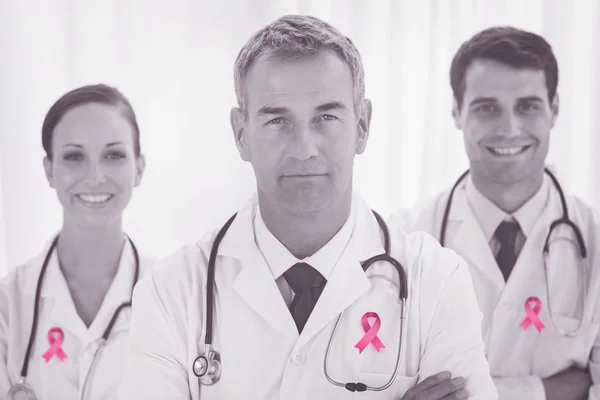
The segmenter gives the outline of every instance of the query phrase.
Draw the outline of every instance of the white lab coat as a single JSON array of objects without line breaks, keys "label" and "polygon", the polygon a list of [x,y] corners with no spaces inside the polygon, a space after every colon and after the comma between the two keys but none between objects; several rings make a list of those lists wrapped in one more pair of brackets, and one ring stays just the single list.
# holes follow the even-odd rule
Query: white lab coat
[{"label": "white lab coat", "polygon": [[[385,391],[354,393],[328,383],[323,368],[325,351],[338,313],[345,312],[330,354],[329,374],[338,381],[360,381],[370,385],[386,384],[394,368],[400,335],[399,320],[398,279],[396,269],[385,263],[374,264],[365,275],[359,262],[383,252],[382,236],[376,220],[368,207],[356,196],[354,202],[356,220],[350,241],[335,267],[320,298],[300,335],[269,268],[255,243],[253,220],[257,207],[256,198],[240,211],[220,245],[217,259],[213,345],[222,359],[222,376],[215,386],[201,386],[192,371],[193,360],[204,350],[206,303],[207,264],[212,243],[220,226],[195,244],[184,247],[156,265],[154,271],[138,284],[134,294],[129,353],[127,357],[120,399],[217,399],[221,400],[254,399],[396,399],[424,378],[444,370],[467,378],[471,399],[496,399],[497,395],[484,355],[480,327],[481,320],[466,263],[449,250],[443,249],[431,237],[421,234],[405,235],[392,228],[392,252],[407,271],[409,292],[406,323],[403,330],[402,357],[398,375],[393,385]],[[382,320],[378,336],[386,347],[378,353],[369,345],[361,355],[354,346],[362,337],[361,316],[370,311],[377,312]]]},{"label": "white lab coat", "polygon": [[[38,399],[79,399],[84,379],[103,332],[108,325],[116,308],[122,303],[130,301],[135,268],[135,263],[132,249],[128,241],[124,248],[118,270],[95,320],[88,329],[77,314],[67,284],[59,268],[56,251],[54,251],[47,268],[41,294],[36,337],[30,358],[27,382],[34,390]],[[0,400],[4,400],[11,385],[18,382],[30,334],[34,309],[34,300],[37,282],[42,265],[52,241],[50,240],[39,255],[13,270],[0,281]],[[90,374],[85,400],[114,400],[121,373],[123,352],[125,348],[131,309],[126,307],[120,314],[103,349],[99,354],[94,368]],[[46,335],[53,326],[61,328],[65,336],[62,348],[67,357],[62,361],[55,356],[47,362],[42,356],[50,346]],[[152,263],[140,254],[140,278],[148,271]]]},{"label": "white lab coat", "polygon": [[[455,191],[448,220],[445,245],[454,250],[468,262],[478,301],[483,314],[482,327],[488,360],[501,400],[542,400],[546,398],[542,380],[573,365],[584,367],[589,365],[595,383],[590,392],[590,399],[600,399],[600,349],[598,304],[600,231],[598,216],[580,200],[572,196],[566,196],[569,217],[580,229],[587,247],[589,266],[593,273],[589,279],[589,293],[586,313],[582,317],[581,266],[576,245],[561,239],[573,240],[574,236],[564,224],[554,230],[548,261],[548,270],[553,313],[559,329],[574,330],[582,320],[582,331],[575,337],[563,337],[553,328],[549,315],[542,252],[551,222],[563,216],[559,194],[547,175],[545,184],[549,184],[549,196],[547,204],[525,244],[507,282],[503,278],[486,238],[468,203],[465,193],[465,180]],[[449,190],[408,210],[398,211],[388,219],[394,224],[399,224],[407,231],[425,231],[439,240],[443,214],[449,194]],[[526,316],[524,305],[528,296],[537,296],[543,303],[538,317],[546,327],[540,333],[532,327],[524,331],[520,324]]]}]

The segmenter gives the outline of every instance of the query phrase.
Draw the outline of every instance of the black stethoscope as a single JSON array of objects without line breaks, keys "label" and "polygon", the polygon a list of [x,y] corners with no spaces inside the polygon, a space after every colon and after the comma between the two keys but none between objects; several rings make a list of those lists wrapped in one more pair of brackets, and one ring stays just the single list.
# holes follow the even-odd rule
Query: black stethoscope
[{"label": "black stethoscope", "polygon": [[[39,300],[44,277],[50,258],[57,244],[59,236],[57,235],[53,241],[47,253],[39,275],[36,288],[32,326],[19,381],[17,384],[12,385],[7,395],[9,400],[15,398],[18,393],[24,393],[29,400],[35,400],[37,399],[32,388],[26,381],[28,370],[30,356],[37,331],[39,304]],[[100,340],[99,346],[97,346],[92,362],[85,378],[81,395],[82,400],[85,397],[87,382],[100,350],[104,345],[121,311],[125,308],[131,306],[131,301],[119,304],[113,315]],[[135,264],[134,287],[137,282],[139,275],[139,254],[134,244],[128,236],[127,238],[132,247],[135,260]]]},{"label": "black stethoscope", "polygon": [[[573,331],[566,331],[558,328],[555,322],[551,307],[547,268],[549,251],[550,240],[553,230],[560,225],[567,225],[572,231],[574,235],[582,262],[581,275],[583,302],[583,309],[586,309],[588,265],[587,258],[587,249],[583,237],[579,228],[569,217],[568,210],[564,193],[557,179],[549,169],[545,167],[544,171],[550,178],[560,197],[562,209],[562,217],[553,221],[550,226],[543,248],[544,271],[546,275],[545,284],[546,282],[547,305],[551,321],[554,326],[555,330],[564,336],[575,336],[579,331],[582,325],[583,318],[581,319],[578,327]],[[446,233],[449,215],[455,190],[471,171],[467,170],[460,176],[451,189],[445,208],[441,225],[440,236],[440,245],[445,246]]]},{"label": "black stethoscope", "polygon": [[[220,354],[212,348],[213,310],[213,301],[215,281],[215,263],[219,246],[226,232],[237,215],[237,212],[228,220],[218,233],[213,243],[209,257],[207,275],[205,351],[194,360],[192,368],[194,374],[198,377],[201,384],[207,386],[213,385],[219,381],[221,374],[221,367]],[[381,391],[390,387],[396,378],[400,362],[403,324],[408,291],[406,274],[402,265],[390,255],[390,242],[388,229],[384,221],[376,212],[372,211],[377,221],[383,235],[385,253],[375,256],[361,263],[364,272],[373,264],[380,261],[388,262],[395,267],[399,275],[400,286],[399,291],[399,296],[401,304],[400,327],[399,348],[394,372],[387,383],[378,387],[372,387],[360,382],[355,382],[344,383],[333,380],[329,375],[327,369],[327,361],[330,348],[343,312],[338,315],[324,358],[324,372],[329,382],[336,386],[343,387],[352,392],[372,391]]]}]

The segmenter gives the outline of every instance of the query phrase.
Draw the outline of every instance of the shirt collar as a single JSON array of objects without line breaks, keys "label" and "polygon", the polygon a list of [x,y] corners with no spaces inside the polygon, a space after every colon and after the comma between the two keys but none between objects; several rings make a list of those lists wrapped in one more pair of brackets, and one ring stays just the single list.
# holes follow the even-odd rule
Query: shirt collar
[{"label": "shirt collar", "polygon": [[[104,303],[113,304],[129,301],[131,296],[136,265],[132,247],[129,240],[125,239],[125,243],[121,255],[117,271],[106,294]],[[71,298],[67,283],[61,270],[59,265],[57,252],[55,247],[49,261],[43,281],[41,292],[42,297],[65,300]]]},{"label": "shirt collar", "polygon": [[296,263],[303,262],[307,263],[320,272],[325,279],[329,279],[330,274],[344,250],[352,235],[354,227],[355,216],[354,205],[352,205],[349,217],[341,228],[332,239],[314,254],[303,259],[299,259],[292,255],[289,251],[267,228],[260,212],[260,207],[257,206],[254,221],[255,242],[272,272],[274,279],[278,279],[285,272]]},{"label": "shirt collar", "polygon": [[479,222],[488,242],[491,240],[499,224],[505,220],[517,220],[521,229],[526,239],[532,231],[547,202],[549,193],[549,186],[548,177],[544,175],[541,186],[537,192],[524,204],[512,214],[507,214],[481,193],[475,186],[472,181],[471,176],[467,177],[466,188],[465,187],[467,200],[476,217]]}]

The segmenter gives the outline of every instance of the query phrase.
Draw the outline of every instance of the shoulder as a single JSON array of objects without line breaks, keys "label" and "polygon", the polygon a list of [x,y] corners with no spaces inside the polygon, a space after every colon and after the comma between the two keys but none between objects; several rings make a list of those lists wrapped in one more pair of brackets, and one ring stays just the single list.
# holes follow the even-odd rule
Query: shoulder
[{"label": "shoulder", "polygon": [[212,243],[216,237],[219,228],[214,228],[205,233],[197,242],[185,244],[166,256],[162,258],[152,261],[149,269],[139,282],[140,290],[155,292],[154,295],[163,298],[169,298],[178,295],[183,302],[183,297],[187,297],[194,287],[202,287],[205,280],[206,271]]},{"label": "shoulder", "polygon": [[413,309],[417,309],[423,323],[428,324],[436,320],[436,310],[448,308],[447,299],[453,298],[467,309],[471,310],[473,318],[479,318],[476,298],[468,264],[460,255],[450,248],[442,247],[434,237],[423,231],[406,232],[396,228],[392,243],[397,249],[393,254],[398,254],[397,259],[405,269],[407,281],[409,301],[412,305]]},{"label": "shoulder", "polygon": [[34,293],[37,282],[44,260],[49,248],[50,244],[49,242],[38,255],[31,257],[9,271],[0,281],[0,292],[8,295],[11,297],[27,295]]},{"label": "shoulder", "polygon": [[390,234],[393,252],[395,257],[402,265],[406,272],[409,300],[412,306],[417,308],[423,323],[428,323],[434,320],[436,310],[444,303],[446,298],[454,296],[466,298],[473,294],[473,285],[468,265],[464,259],[452,249],[441,246],[433,236],[423,231],[416,231],[408,232],[400,228],[395,228]]},{"label": "shoulder", "polygon": [[597,209],[593,207],[588,203],[584,200],[573,194],[569,194],[571,195],[566,196],[567,205],[570,213],[574,214],[577,218],[590,224],[598,229],[600,225],[600,216]]},{"label": "shoulder", "polygon": [[430,234],[424,231],[405,232],[398,228],[396,231],[398,241],[403,244],[406,254],[411,260],[422,268],[431,269],[440,269],[444,271],[455,268],[464,260],[453,250],[446,247],[442,247],[438,241]]},{"label": "shoulder", "polygon": [[29,309],[34,300],[38,278],[47,249],[44,249],[44,254],[32,257],[9,271],[0,281],[0,325],[7,324],[11,320],[14,325],[20,318],[24,318],[27,313],[22,310]]},{"label": "shoulder", "polygon": [[430,234],[424,231],[407,231],[401,226],[393,226],[399,222],[391,222],[391,235],[393,246],[395,246],[405,268],[409,270],[407,273],[412,276],[411,281],[418,282],[422,286],[426,285],[433,286],[443,286],[453,273],[460,269],[468,268],[465,261],[452,249],[441,246],[437,240]]},{"label": "shoulder", "polygon": [[433,195],[421,199],[413,206],[408,208],[404,208],[394,211],[387,219],[388,223],[401,227],[407,231],[422,230],[429,231],[436,220],[440,219],[443,212],[441,205],[445,204],[449,195],[449,190],[445,190]]}]

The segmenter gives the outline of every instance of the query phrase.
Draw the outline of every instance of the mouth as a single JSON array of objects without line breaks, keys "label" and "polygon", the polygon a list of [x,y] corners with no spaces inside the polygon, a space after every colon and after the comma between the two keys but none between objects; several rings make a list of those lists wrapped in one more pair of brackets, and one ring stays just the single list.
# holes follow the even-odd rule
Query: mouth
[{"label": "mouth", "polygon": [[309,180],[314,179],[323,178],[327,176],[327,174],[295,174],[290,175],[285,175],[282,177],[283,179],[302,180]]},{"label": "mouth", "polygon": [[84,204],[88,206],[100,206],[105,204],[115,196],[112,194],[79,194],[75,196]]},{"label": "mouth", "polygon": [[506,157],[511,156],[515,156],[523,153],[529,149],[533,145],[527,145],[523,146],[485,146],[488,151],[497,156]]}]

